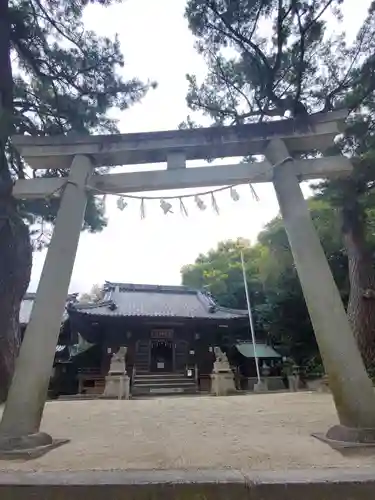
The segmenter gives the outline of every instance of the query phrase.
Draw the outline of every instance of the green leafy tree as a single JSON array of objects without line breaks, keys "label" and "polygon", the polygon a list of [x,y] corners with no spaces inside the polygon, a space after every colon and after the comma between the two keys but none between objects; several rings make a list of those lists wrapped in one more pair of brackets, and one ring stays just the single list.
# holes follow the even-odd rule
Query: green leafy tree
[{"label": "green leafy tree", "polygon": [[79,302],[82,303],[95,303],[99,302],[103,299],[104,295],[102,287],[99,286],[101,285],[96,284],[91,287],[91,288],[90,292],[81,294],[79,297]]},{"label": "green leafy tree", "polygon": [[353,148],[353,173],[346,179],[327,182],[320,184],[317,189],[323,199],[327,200],[339,210],[344,244],[348,258],[348,264],[350,288],[347,312],[350,323],[355,334],[364,360],[368,368],[374,368],[375,358],[375,284],[374,251],[372,244],[373,222],[369,208],[374,206],[375,152],[374,128],[375,124],[374,104],[373,99],[367,99],[368,105],[365,113],[354,118],[348,132],[353,135],[347,137],[343,149]]},{"label": "green leafy tree", "polygon": [[[123,80],[118,71],[124,64],[118,39],[100,37],[83,26],[82,19],[84,8],[90,3],[98,3],[108,7],[114,0],[35,0],[0,0],[0,276],[0,401],[5,400],[20,342],[18,323],[18,317],[21,300],[28,287],[30,277],[32,250],[29,233],[30,221],[53,223],[59,204],[58,199],[17,203],[12,196],[13,180],[30,177],[30,171],[11,144],[10,135],[23,134],[39,136],[70,133],[117,132],[116,122],[108,116],[107,111],[113,107],[124,110],[144,96],[149,86],[136,79]],[[103,203],[90,196],[85,217],[85,228],[94,231],[100,230],[106,223]],[[41,173],[35,172],[35,176],[67,176],[65,171],[48,171]]]},{"label": "green leafy tree", "polygon": [[[309,113],[324,112],[344,106],[350,110],[350,125],[337,149],[353,158],[354,172],[346,181],[326,183],[320,186],[321,193],[340,209],[344,244],[348,255],[350,288],[348,316],[367,367],[375,362],[375,275],[366,234],[366,221],[362,204],[366,203],[373,186],[374,133],[375,47],[375,1],[371,6],[368,14],[353,44],[347,45],[344,34],[330,36],[327,32],[327,19],[329,14],[341,19],[340,0],[235,0],[188,0],[186,14],[190,28],[197,40],[197,48],[205,56],[208,66],[208,75],[203,83],[198,82],[194,75],[188,75],[189,87],[187,102],[192,111],[199,111],[209,116],[215,124],[229,124],[246,123],[290,116],[308,117]],[[194,123],[190,116],[188,123]]]},{"label": "green leafy tree", "polygon": [[256,337],[269,340],[285,349],[285,353],[290,354],[301,364],[317,352],[315,340],[298,280],[293,266],[289,247],[282,248],[279,241],[287,238],[279,218],[273,222],[277,227],[266,228],[262,234],[265,244],[259,242],[252,247],[246,240],[227,241],[219,243],[216,249],[210,251],[205,255],[200,255],[194,264],[182,268],[182,283],[195,288],[207,288],[221,305],[229,307],[246,309],[247,305],[241,265],[240,250],[243,252]]},{"label": "green leafy tree", "polygon": [[[250,292],[257,332],[267,336],[274,343],[285,347],[286,351],[300,364],[306,364],[311,360],[319,357],[318,349],[284,227],[282,219],[279,215],[265,226],[264,230],[259,234],[257,243],[251,247],[248,241],[241,239],[219,243],[216,249],[198,257],[194,264],[182,267],[182,280],[184,284],[198,288],[207,287],[220,304],[236,308],[246,308],[245,294],[240,262],[240,249],[244,252],[248,285]],[[343,245],[339,211],[318,197],[309,200],[310,211],[345,306],[348,302],[349,292],[349,282],[346,250]],[[370,226],[375,224],[375,212],[368,208],[367,215]],[[375,237],[372,232],[369,238],[371,248],[375,251]]]},{"label": "green leafy tree", "polygon": [[[300,364],[308,364],[311,359],[319,358],[319,353],[297,273],[295,267],[283,223],[280,216],[271,221],[258,236],[258,244],[265,246],[268,250],[267,257],[263,265],[263,276],[266,300],[263,309],[264,324],[272,341],[287,347],[292,357]],[[344,302],[347,303],[348,293],[347,259],[342,245],[338,213],[324,201],[310,198],[309,203],[310,212],[316,228],[321,240],[329,263]]]},{"label": "green leafy tree", "polygon": [[254,321],[257,332],[263,334],[262,319],[258,313],[258,307],[265,302],[263,286],[259,276],[262,256],[265,249],[259,245],[251,247],[249,241],[239,237],[237,240],[220,242],[216,249],[209,251],[207,255],[200,255],[194,264],[184,266],[181,271],[183,284],[190,287],[200,289],[206,288],[218,301],[220,305],[237,309],[247,310],[247,306],[241,261],[241,250],[243,254],[251,303],[254,310]]}]

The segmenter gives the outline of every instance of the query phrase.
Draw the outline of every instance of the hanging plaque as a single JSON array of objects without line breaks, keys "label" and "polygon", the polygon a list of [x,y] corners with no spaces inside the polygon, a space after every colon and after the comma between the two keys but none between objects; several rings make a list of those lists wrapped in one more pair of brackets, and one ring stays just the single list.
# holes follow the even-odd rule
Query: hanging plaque
[{"label": "hanging plaque", "polygon": [[156,339],[173,339],[173,330],[171,329],[154,329],[156,330],[151,330],[151,338]]}]

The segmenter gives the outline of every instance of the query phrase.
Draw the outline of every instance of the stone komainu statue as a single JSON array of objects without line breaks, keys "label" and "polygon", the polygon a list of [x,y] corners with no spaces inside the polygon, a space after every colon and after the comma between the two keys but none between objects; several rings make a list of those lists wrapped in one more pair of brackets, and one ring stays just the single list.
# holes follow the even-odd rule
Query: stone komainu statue
[{"label": "stone komainu statue", "polygon": [[226,354],[219,348],[221,347],[214,347],[214,352],[216,360],[216,361],[223,362],[228,361],[227,358]]},{"label": "stone komainu statue", "polygon": [[125,373],[126,369],[125,358],[127,350],[127,348],[125,347],[120,347],[118,351],[112,355],[111,360],[110,366],[109,373]]}]

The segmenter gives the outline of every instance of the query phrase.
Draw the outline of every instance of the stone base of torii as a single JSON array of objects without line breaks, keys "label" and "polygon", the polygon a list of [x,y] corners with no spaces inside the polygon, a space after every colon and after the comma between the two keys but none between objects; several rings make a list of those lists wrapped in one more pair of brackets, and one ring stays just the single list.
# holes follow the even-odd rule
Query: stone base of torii
[{"label": "stone base of torii", "polygon": [[[297,270],[329,382],[340,424],[317,436],[336,448],[352,446],[373,446],[375,442],[375,396],[372,383],[367,375],[338,291],[299,185],[300,180],[346,175],[352,168],[349,160],[343,157],[326,157],[302,160],[298,159],[302,152],[316,150],[323,152],[331,145],[335,136],[343,130],[346,112],[341,111],[315,115],[304,121],[288,120],[240,126],[107,136],[34,138],[22,136],[13,138],[13,143],[31,168],[70,169],[69,178],[34,179],[17,181],[13,194],[20,198],[46,197],[62,190],[60,206],[40,281],[34,306],[17,362],[15,372],[0,426],[0,455],[8,457],[35,456],[61,444],[40,430],[41,423],[60,326],[87,202],[87,192],[120,193],[271,181],[274,186]],[[250,155],[265,155],[264,162],[186,169],[186,160]],[[118,174],[92,175],[95,166],[167,162],[167,170]]]}]

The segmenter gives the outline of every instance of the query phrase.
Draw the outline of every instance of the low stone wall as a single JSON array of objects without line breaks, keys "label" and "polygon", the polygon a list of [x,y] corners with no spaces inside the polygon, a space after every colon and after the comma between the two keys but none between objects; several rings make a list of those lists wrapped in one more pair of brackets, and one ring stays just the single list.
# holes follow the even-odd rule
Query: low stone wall
[{"label": "low stone wall", "polygon": [[[268,377],[267,380],[268,390],[271,391],[281,391],[286,390],[282,377]],[[254,390],[254,386],[257,382],[257,378],[255,377],[247,378],[248,384],[247,390],[253,391]]]},{"label": "low stone wall", "polygon": [[[268,385],[268,390],[273,391],[285,391],[286,389],[282,377],[267,377]],[[200,376],[200,391],[205,392],[211,392],[211,382],[210,375],[205,376]],[[254,391],[254,386],[257,382],[257,377],[250,377],[242,380],[241,385],[243,390]]]},{"label": "low stone wall", "polygon": [[234,470],[196,470],[134,471],[107,471],[31,473],[0,473],[0,499],[5,500],[24,500],[32,498],[47,500],[98,500],[105,498],[120,500],[226,500],[230,499],[241,500],[316,500],[373,500],[375,488],[375,469],[353,470],[333,469],[325,470],[283,471],[278,472],[264,471],[246,473]]},{"label": "low stone wall", "polygon": [[322,378],[311,379],[306,381],[307,387],[308,390],[322,392],[330,392],[328,381],[327,377],[320,377]]}]

